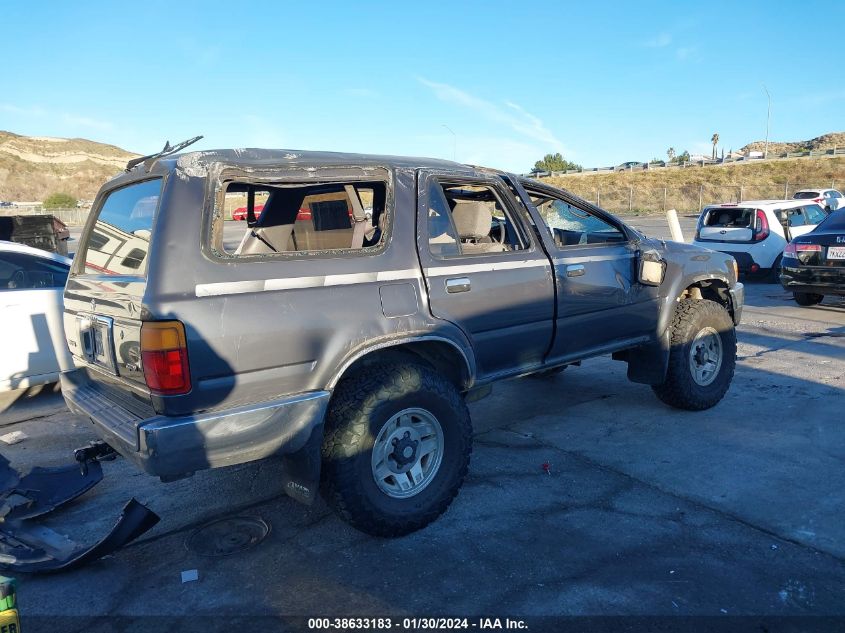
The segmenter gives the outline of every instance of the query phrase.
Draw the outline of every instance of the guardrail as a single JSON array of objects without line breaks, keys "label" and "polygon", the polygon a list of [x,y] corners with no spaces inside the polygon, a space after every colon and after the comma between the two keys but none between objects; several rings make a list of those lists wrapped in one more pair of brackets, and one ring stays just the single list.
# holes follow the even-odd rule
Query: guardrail
[{"label": "guardrail", "polygon": [[761,156],[749,157],[731,157],[690,161],[681,161],[673,163],[664,162],[656,163],[642,163],[624,168],[618,166],[598,167],[546,172],[530,172],[522,176],[540,178],[554,177],[564,175],[601,173],[650,171],[656,169],[678,169],[745,162],[753,162],[794,158],[829,157],[845,155],[845,146],[822,150],[807,150],[796,152],[784,152],[776,154],[771,154],[766,158]]}]

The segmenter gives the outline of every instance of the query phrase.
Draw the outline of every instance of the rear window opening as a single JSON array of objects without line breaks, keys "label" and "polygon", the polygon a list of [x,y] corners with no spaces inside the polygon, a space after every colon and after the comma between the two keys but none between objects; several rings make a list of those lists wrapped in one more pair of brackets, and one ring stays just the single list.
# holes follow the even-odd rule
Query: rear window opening
[{"label": "rear window opening", "polygon": [[[345,251],[358,251],[377,248],[383,243],[386,224],[386,184],[382,181],[366,182],[338,182],[274,185],[231,182],[227,185],[223,199],[222,220],[216,223],[212,241],[217,251],[230,256],[244,256]],[[250,217],[250,198],[253,211]]]},{"label": "rear window opening", "polygon": [[755,209],[745,208],[711,208],[706,213],[702,226],[707,227],[742,228],[753,228],[755,213]]}]

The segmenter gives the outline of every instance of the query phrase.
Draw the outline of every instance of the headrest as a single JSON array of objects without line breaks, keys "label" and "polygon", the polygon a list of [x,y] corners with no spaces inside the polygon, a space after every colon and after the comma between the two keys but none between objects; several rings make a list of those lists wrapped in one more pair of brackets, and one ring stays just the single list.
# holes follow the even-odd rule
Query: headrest
[{"label": "headrest", "polygon": [[491,230],[492,216],[492,211],[488,203],[472,201],[466,202],[458,202],[454,208],[452,213],[456,229],[461,239],[476,239],[488,236]]}]

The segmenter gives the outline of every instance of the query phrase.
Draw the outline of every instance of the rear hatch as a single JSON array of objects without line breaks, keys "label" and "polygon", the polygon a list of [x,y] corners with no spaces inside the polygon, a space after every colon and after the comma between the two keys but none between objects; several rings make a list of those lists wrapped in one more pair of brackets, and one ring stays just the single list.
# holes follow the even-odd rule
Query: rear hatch
[{"label": "rear hatch", "polygon": [[146,279],[147,263],[154,218],[159,204],[163,182],[160,177],[128,184],[112,190],[99,197],[80,239],[80,244],[65,290],[64,327],[69,349],[97,391],[125,408],[138,417],[148,417],[154,413],[149,391],[145,383],[140,351],[140,335]]},{"label": "rear hatch", "polygon": [[725,242],[753,242],[755,227],[755,222],[757,222],[756,209],[752,208],[732,206],[707,207],[700,216],[697,239],[704,241]]}]

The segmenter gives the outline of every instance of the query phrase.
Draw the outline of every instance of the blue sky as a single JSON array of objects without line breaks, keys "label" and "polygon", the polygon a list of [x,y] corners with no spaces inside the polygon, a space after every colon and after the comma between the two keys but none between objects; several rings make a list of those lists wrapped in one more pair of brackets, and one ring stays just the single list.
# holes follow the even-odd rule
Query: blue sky
[{"label": "blue sky", "polygon": [[719,132],[725,151],[765,137],[767,86],[772,97],[770,140],[802,140],[845,127],[845,2],[540,2],[195,2],[47,2],[4,0],[0,53],[6,62],[0,80],[0,128],[22,134],[90,138],[142,153],[156,151],[165,143],[203,133],[200,147],[273,147],[432,156],[526,172],[544,153],[557,151],[587,167],[665,156],[666,148],[709,153],[711,133]]}]

